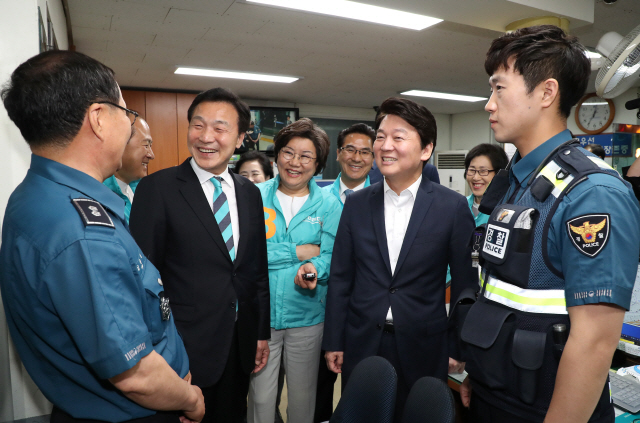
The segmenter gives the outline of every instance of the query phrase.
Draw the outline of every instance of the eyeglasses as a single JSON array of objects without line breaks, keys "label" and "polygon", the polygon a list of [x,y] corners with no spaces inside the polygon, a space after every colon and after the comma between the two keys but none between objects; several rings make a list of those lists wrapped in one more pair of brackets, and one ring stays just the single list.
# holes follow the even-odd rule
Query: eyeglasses
[{"label": "eyeglasses", "polygon": [[339,150],[348,155],[351,156],[355,155],[358,152],[363,159],[367,159],[373,156],[373,152],[369,150],[360,149],[360,150],[350,146],[346,146],[348,147],[340,147]]},{"label": "eyeglasses", "polygon": [[101,101],[95,103],[102,104],[108,104],[118,108],[125,111],[130,121],[132,126],[133,126],[136,120],[139,115],[137,112],[123,107],[115,103],[108,101]]},{"label": "eyeglasses", "polygon": [[495,170],[489,169],[475,169],[469,168],[466,173],[468,175],[467,176],[471,177],[475,175],[477,173],[481,176],[486,176],[490,173],[488,172],[495,172]]},{"label": "eyeglasses", "polygon": [[280,152],[282,156],[283,159],[287,161],[291,161],[294,157],[294,156],[298,156],[299,158],[299,162],[304,165],[309,164],[311,161],[316,159],[316,157],[309,156],[305,154],[301,155],[296,154],[293,150],[287,149],[281,149]]}]

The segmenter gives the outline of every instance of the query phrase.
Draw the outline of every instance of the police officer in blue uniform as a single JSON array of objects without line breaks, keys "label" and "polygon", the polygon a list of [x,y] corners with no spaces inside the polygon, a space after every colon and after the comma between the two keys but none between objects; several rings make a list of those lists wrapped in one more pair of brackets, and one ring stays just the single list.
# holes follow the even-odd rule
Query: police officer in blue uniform
[{"label": "police officer in blue uniform", "polygon": [[10,333],[25,367],[36,384],[53,404],[51,422],[178,422],[200,421],[204,414],[203,398],[199,388],[190,384],[189,363],[183,343],[176,329],[158,271],[143,255],[130,235],[124,216],[124,202],[101,183],[119,168],[137,114],[127,109],[111,69],[82,54],[68,51],[50,51],[31,58],[16,69],[1,96],[9,116],[18,127],[33,152],[28,175],[11,195],[5,214],[0,252],[0,287]]},{"label": "police officer in blue uniform", "polygon": [[603,161],[580,147],[565,126],[571,109],[585,92],[590,73],[590,65],[579,42],[555,26],[539,26],[518,30],[493,41],[484,66],[490,76],[491,96],[485,108],[497,141],[513,143],[518,149],[508,169],[495,177],[484,196],[480,210],[490,214],[481,250],[482,286],[476,302],[471,307],[458,301],[456,313],[467,314],[460,333],[469,376],[460,388],[464,404],[470,404],[473,422],[614,422],[614,415],[607,383],[608,369],[619,339],[625,309],[629,308],[640,242],[640,211],[630,186]]}]

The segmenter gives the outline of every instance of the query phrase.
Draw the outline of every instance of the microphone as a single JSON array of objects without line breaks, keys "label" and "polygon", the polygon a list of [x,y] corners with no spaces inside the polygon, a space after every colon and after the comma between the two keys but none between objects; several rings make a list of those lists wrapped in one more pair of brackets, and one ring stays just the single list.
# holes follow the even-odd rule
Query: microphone
[{"label": "microphone", "polygon": [[631,110],[640,108],[640,98],[636,98],[636,99],[628,101],[625,103],[625,107],[627,110]]}]

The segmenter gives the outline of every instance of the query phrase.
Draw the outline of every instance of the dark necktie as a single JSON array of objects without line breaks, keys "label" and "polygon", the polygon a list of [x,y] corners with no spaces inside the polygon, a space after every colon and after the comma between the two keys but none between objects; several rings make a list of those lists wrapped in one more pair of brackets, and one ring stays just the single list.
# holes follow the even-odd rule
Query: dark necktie
[{"label": "dark necktie", "polygon": [[215,176],[210,179],[214,186],[213,207],[213,213],[218,224],[224,241],[228,250],[231,260],[235,261],[235,253],[231,218],[227,198],[222,189],[221,182],[224,180],[220,177]]}]

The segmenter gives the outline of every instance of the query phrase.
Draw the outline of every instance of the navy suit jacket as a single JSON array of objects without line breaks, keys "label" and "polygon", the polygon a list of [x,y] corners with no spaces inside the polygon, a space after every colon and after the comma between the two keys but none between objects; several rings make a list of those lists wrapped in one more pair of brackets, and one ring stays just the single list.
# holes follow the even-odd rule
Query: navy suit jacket
[{"label": "navy suit jacket", "polygon": [[377,354],[388,309],[392,308],[397,348],[404,375],[410,385],[422,376],[434,376],[446,380],[448,368],[447,313],[445,303],[447,265],[451,266],[451,305],[455,303],[463,289],[477,287],[477,273],[472,266],[470,241],[474,227],[474,222],[465,197],[424,177],[418,191],[395,271],[391,274],[384,218],[384,183],[380,182],[350,195],[344,207],[334,245],[328,291],[323,343],[324,351],[344,351],[343,378],[347,379],[356,364],[365,358]]}]

